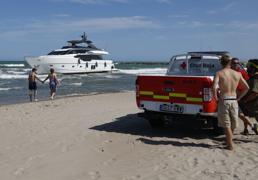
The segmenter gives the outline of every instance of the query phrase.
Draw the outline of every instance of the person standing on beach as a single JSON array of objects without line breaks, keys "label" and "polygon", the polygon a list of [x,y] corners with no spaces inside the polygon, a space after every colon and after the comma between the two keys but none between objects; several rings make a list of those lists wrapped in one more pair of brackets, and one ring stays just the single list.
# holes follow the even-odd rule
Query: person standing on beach
[{"label": "person standing on beach", "polygon": [[37,69],[36,68],[32,68],[32,69],[29,74],[28,79],[29,96],[31,103],[34,99],[34,101],[38,101],[37,96],[37,85],[36,80],[37,80],[43,83],[44,82],[40,80],[37,76],[37,71],[36,73]]},{"label": "person standing on beach", "polygon": [[[225,147],[229,150],[233,150],[233,141],[232,141],[234,129],[238,126],[238,103],[237,101],[241,99],[247,92],[249,88],[248,84],[247,83],[244,79],[241,74],[231,69],[231,60],[229,56],[224,54],[221,58],[221,64],[223,68],[223,69],[217,72],[214,79],[213,86],[213,95],[216,100],[219,101],[218,106],[218,124],[219,126],[224,128],[226,136],[226,141],[227,147]],[[239,83],[240,83],[244,90],[237,96],[236,90]]]},{"label": "person standing on beach", "polygon": [[[253,131],[257,134],[257,131],[255,127],[258,125],[256,124],[252,124],[250,120],[245,116],[240,107],[239,110],[239,118],[243,121],[244,125],[244,131],[242,133],[243,135],[247,135],[249,134],[248,127],[249,125]],[[247,72],[242,68],[241,69],[240,63],[238,58],[232,58],[231,63],[231,68],[236,71],[240,73],[241,73],[241,74],[246,81],[248,81],[249,77]],[[239,84],[237,88],[237,94],[238,94],[245,89]]]},{"label": "person standing on beach", "polygon": [[53,100],[56,94],[56,89],[58,84],[59,86],[60,82],[57,78],[57,76],[53,68],[52,69],[51,67],[50,72],[46,78],[43,82],[45,82],[48,78],[49,80],[50,96],[51,99]]},{"label": "person standing on beach", "polygon": [[[251,117],[254,117],[258,123],[258,59],[252,59],[248,61],[247,67],[247,71],[250,77],[250,78],[247,82],[250,87],[250,88],[247,94],[242,99],[240,102],[240,106],[243,111],[244,115]],[[258,134],[257,123],[254,127],[254,129],[256,132],[256,134]]]}]

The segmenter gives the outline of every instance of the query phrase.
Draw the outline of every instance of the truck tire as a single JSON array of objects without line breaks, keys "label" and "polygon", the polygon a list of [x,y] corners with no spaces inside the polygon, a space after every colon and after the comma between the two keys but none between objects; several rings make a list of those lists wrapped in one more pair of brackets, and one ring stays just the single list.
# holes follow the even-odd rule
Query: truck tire
[{"label": "truck tire", "polygon": [[216,118],[212,118],[212,123],[214,132],[216,135],[220,135],[224,134],[224,129],[223,128],[218,126],[218,119]]},{"label": "truck tire", "polygon": [[145,118],[149,121],[149,125],[150,124],[152,128],[157,128],[164,127],[164,125],[165,125],[163,116],[158,113],[150,111],[145,111]]}]

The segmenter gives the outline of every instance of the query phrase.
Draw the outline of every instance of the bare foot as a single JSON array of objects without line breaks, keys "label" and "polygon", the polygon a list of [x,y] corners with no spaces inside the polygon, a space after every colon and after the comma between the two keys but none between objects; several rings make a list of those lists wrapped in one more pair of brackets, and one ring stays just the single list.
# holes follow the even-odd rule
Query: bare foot
[{"label": "bare foot", "polygon": [[232,151],[234,150],[233,146],[226,146],[225,150],[226,149]]}]

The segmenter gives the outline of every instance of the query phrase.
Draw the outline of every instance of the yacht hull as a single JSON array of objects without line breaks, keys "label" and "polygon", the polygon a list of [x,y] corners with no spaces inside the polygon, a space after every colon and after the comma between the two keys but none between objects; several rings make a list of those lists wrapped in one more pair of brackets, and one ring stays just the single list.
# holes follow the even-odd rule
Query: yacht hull
[{"label": "yacht hull", "polygon": [[58,56],[52,55],[54,56],[47,55],[46,56],[32,57],[25,57],[25,61],[33,68],[33,67],[37,68],[38,75],[39,74],[48,74],[50,69],[50,68],[54,68],[56,73],[67,74],[76,74],[89,73],[110,72],[115,70],[114,68],[114,64],[112,60],[96,60],[84,61],[74,57],[75,56],[68,55]]}]

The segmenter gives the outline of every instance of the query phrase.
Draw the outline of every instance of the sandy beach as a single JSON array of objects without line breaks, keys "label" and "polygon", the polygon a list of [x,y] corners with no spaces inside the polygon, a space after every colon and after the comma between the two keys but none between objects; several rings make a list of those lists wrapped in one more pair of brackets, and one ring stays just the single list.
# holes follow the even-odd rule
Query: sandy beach
[{"label": "sandy beach", "polygon": [[45,101],[4,106],[0,106],[0,180],[7,180],[123,180],[177,180],[192,179],[205,180],[209,179],[228,180],[256,180],[258,175],[258,136],[253,134],[248,136],[240,135],[240,127],[234,134],[235,149],[233,152],[223,149],[224,136],[216,136],[209,130],[190,130],[182,128],[167,127],[163,129],[152,129],[146,120],[136,116],[141,111],[136,107],[134,91],[117,93],[103,94],[58,99],[51,101]]}]

